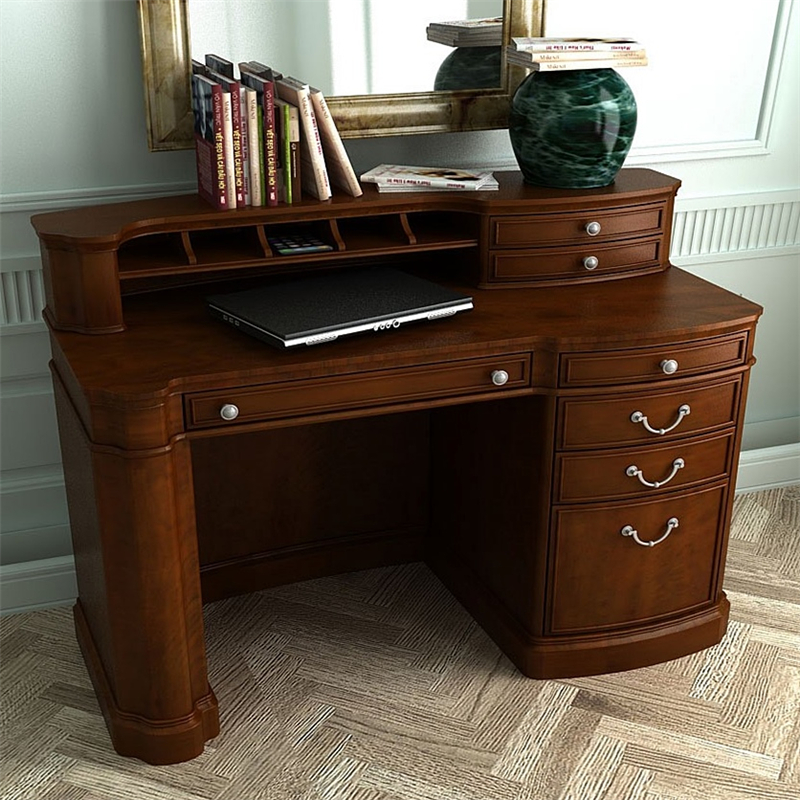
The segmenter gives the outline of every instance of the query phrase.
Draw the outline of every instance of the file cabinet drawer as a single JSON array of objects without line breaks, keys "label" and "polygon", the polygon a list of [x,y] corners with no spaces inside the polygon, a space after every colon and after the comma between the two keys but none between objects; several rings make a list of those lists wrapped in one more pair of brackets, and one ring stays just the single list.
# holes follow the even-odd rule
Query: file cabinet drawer
[{"label": "file cabinet drawer", "polygon": [[700,342],[660,346],[653,348],[639,348],[627,351],[573,353],[562,356],[560,368],[560,385],[567,387],[576,387],[644,381],[665,380],[700,374],[744,365],[747,353],[747,332],[742,332],[735,335],[706,340]]},{"label": "file cabinet drawer", "polygon": [[491,247],[507,248],[590,242],[613,238],[659,234],[663,229],[664,202],[646,206],[608,207],[569,213],[539,214],[516,216],[493,217],[491,221]]},{"label": "file cabinet drawer", "polygon": [[706,385],[685,387],[661,392],[648,392],[614,395],[599,399],[595,396],[588,398],[573,397],[561,399],[559,407],[559,446],[565,449],[583,447],[605,447],[644,442],[650,443],[663,442],[693,434],[708,433],[733,424],[737,418],[742,380],[737,376],[728,380]]},{"label": "file cabinet drawer", "polygon": [[553,498],[555,503],[596,502],[602,499],[614,500],[653,496],[724,478],[730,473],[734,442],[734,431],[730,430],[723,435],[686,440],[670,446],[653,445],[603,451],[570,452],[557,455]]},{"label": "file cabinet drawer", "polygon": [[657,501],[618,503],[612,506],[568,507],[554,510],[555,544],[552,566],[553,589],[549,616],[551,633],[587,631],[656,621],[671,614],[684,613],[716,600],[717,573],[715,565],[720,545],[720,530],[726,493],[726,485],[717,485],[701,491],[689,492]]},{"label": "file cabinet drawer", "polygon": [[464,395],[498,393],[529,387],[531,383],[531,353],[518,353],[419,365],[413,367],[372,371],[266,385],[188,395],[186,399],[187,427],[194,428],[239,424],[280,418],[315,414],[368,406],[378,406]]}]

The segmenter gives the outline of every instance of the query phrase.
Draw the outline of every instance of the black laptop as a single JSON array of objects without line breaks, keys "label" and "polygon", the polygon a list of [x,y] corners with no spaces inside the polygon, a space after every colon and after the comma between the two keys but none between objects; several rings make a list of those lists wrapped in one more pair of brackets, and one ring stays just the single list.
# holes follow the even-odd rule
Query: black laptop
[{"label": "black laptop", "polygon": [[373,267],[294,279],[254,289],[207,297],[209,309],[214,316],[248,334],[280,348],[329,342],[343,336],[365,332],[377,333],[392,330],[410,322],[436,320],[474,307],[471,297],[424,279],[387,267]]}]

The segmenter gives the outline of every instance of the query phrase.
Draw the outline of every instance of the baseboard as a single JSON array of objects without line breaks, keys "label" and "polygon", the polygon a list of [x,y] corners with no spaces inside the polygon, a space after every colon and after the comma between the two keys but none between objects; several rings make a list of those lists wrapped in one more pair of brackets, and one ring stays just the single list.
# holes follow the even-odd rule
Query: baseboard
[{"label": "baseboard", "polygon": [[77,585],[73,557],[69,555],[42,559],[16,564],[0,566],[0,615],[16,613],[63,605],[72,604],[77,596]]},{"label": "baseboard", "polygon": [[745,451],[741,453],[737,479],[736,493],[758,491],[790,485],[800,484],[800,443]]},{"label": "baseboard", "polygon": [[[72,604],[77,596],[77,587],[73,557],[68,555],[41,559],[15,564],[0,566],[0,614],[16,613],[56,606]],[[746,451],[741,454],[737,480],[737,493],[759,491],[789,485],[800,484],[800,443]]]}]

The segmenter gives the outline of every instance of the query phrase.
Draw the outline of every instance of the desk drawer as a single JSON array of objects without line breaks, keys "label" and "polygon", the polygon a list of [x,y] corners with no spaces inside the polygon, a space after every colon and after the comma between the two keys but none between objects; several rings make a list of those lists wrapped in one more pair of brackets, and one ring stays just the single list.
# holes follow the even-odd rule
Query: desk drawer
[{"label": "desk drawer", "polygon": [[578,248],[567,249],[563,248],[520,251],[500,251],[492,254],[492,278],[499,280],[551,280],[567,278],[583,278],[588,280],[617,272],[646,267],[657,269],[661,263],[661,238],[614,245],[589,242]]},{"label": "desk drawer", "polygon": [[[222,425],[226,426],[292,416],[301,416],[368,406],[378,406],[464,395],[495,393],[529,387],[531,383],[531,353],[509,354],[334,376],[188,395],[186,399],[187,427],[195,429]],[[497,372],[507,372],[507,381],[497,386],[494,382]]]},{"label": "desk drawer", "polygon": [[554,488],[554,503],[566,503],[650,497],[724,478],[729,474],[734,444],[734,430],[730,429],[724,435],[685,440],[670,446],[659,445],[639,446],[608,451],[570,452],[557,455]]},{"label": "desk drawer", "polygon": [[566,448],[612,446],[644,442],[650,443],[663,442],[693,434],[710,432],[733,424],[737,418],[742,380],[737,376],[728,380],[701,386],[696,385],[660,392],[647,392],[609,396],[603,399],[570,397],[562,399],[559,405],[559,447]]},{"label": "desk drawer", "polygon": [[[664,202],[646,206],[614,207],[563,213],[494,217],[491,221],[491,247],[506,248],[575,243],[588,243],[605,239],[662,233],[663,224]],[[593,235],[588,232],[595,229],[599,224],[599,231]]]},{"label": "desk drawer", "polygon": [[562,356],[560,370],[560,386],[575,387],[657,380],[667,380],[745,365],[747,349],[747,334],[743,332],[731,336],[705,340],[701,342],[665,345],[654,348],[639,348],[627,351],[573,353]]},{"label": "desk drawer", "polygon": [[658,501],[621,503],[612,506],[568,507],[554,511],[555,545],[552,568],[553,592],[550,602],[550,633],[561,633],[593,630],[655,621],[662,617],[700,607],[716,600],[716,564],[726,492],[724,484],[700,491],[690,492]]}]

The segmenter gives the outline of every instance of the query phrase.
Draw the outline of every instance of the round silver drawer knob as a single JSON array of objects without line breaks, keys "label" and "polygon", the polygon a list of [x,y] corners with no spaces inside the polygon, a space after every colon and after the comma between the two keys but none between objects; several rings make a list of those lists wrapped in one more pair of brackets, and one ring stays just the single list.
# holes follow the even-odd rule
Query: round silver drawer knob
[{"label": "round silver drawer knob", "polygon": [[670,375],[676,373],[678,369],[678,362],[673,359],[666,359],[662,360],[660,366],[664,374]]},{"label": "round silver drawer knob", "polygon": [[583,266],[588,270],[593,270],[597,268],[599,264],[599,259],[595,256],[588,256],[583,259]]},{"label": "round silver drawer knob", "polygon": [[226,404],[221,407],[219,414],[222,419],[227,421],[231,421],[237,418],[239,414],[239,409],[236,405],[232,404]]},{"label": "round silver drawer knob", "polygon": [[585,230],[589,236],[595,236],[599,234],[601,230],[601,224],[596,221],[590,221],[585,226]]},{"label": "round silver drawer knob", "polygon": [[503,386],[508,382],[509,378],[509,374],[504,370],[494,370],[491,374],[491,379],[493,384],[497,386]]}]

